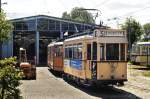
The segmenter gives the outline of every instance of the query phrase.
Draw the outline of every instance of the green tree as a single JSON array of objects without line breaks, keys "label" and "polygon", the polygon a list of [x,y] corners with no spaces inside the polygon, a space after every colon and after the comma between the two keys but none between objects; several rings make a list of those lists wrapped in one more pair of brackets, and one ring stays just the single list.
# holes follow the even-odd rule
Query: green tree
[{"label": "green tree", "polygon": [[12,31],[12,23],[11,25],[10,20],[9,22],[6,18],[6,16],[2,10],[0,13],[0,58],[1,60],[2,50],[2,46],[3,42],[7,41],[9,39],[11,31]]},{"label": "green tree", "polygon": [[146,38],[143,40],[148,41],[149,41],[149,37],[147,36],[150,36],[150,23],[147,23],[143,25],[144,33],[144,34]]},{"label": "green tree", "polygon": [[138,22],[133,18],[127,18],[124,24],[122,24],[122,29],[125,29],[127,31],[127,35],[129,44],[129,48],[131,48],[131,45],[135,42],[136,42],[141,39],[141,36],[143,33],[142,27],[139,22]]},{"label": "green tree", "polygon": [[19,85],[21,84],[19,80],[22,78],[22,72],[18,69],[15,68],[16,60],[16,58],[10,58],[6,59],[0,60],[0,99],[19,99],[21,98],[20,94],[20,90],[18,88]]},{"label": "green tree", "polygon": [[69,14],[66,12],[65,11],[62,15],[62,18],[65,19],[69,19],[70,21],[71,17],[70,14]]},{"label": "green tree", "polygon": [[85,10],[82,10],[85,8],[80,7],[76,7],[74,8],[73,8],[71,12],[69,13],[71,14],[67,14],[67,12],[64,12],[62,16],[62,18],[71,18],[69,19],[73,20],[86,23],[92,23],[90,24],[95,23],[95,19],[94,21],[92,14]]}]

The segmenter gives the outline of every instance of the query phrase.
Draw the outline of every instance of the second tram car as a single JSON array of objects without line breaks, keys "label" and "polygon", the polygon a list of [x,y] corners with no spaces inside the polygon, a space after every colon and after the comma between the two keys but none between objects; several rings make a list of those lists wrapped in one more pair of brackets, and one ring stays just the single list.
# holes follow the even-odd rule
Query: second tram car
[{"label": "second tram car", "polygon": [[[62,64],[61,70],[63,70],[63,78],[69,80],[67,79],[71,79],[79,83],[89,84],[100,85],[114,85],[116,84],[123,85],[124,81],[127,81],[127,48],[128,44],[127,40],[126,31],[122,30],[108,29],[95,29],[95,30],[89,33],[82,35],[74,37],[70,37],[66,39],[60,45],[62,49],[62,45],[63,47],[62,51],[63,58],[60,58],[64,61],[60,63]],[[55,58],[55,51],[56,51],[58,47],[54,47],[57,46],[57,42],[55,43],[51,43],[48,47],[48,63],[51,68],[55,68],[55,62],[54,64]]]},{"label": "second tram car", "polygon": [[138,42],[138,43],[133,45],[132,47],[131,56],[131,61],[135,64],[145,65],[150,66],[150,42]]},{"label": "second tram car", "polygon": [[48,45],[48,59],[47,57],[48,61],[47,60],[48,64],[48,65],[52,70],[57,71],[63,72],[63,42],[52,42],[52,43]]}]

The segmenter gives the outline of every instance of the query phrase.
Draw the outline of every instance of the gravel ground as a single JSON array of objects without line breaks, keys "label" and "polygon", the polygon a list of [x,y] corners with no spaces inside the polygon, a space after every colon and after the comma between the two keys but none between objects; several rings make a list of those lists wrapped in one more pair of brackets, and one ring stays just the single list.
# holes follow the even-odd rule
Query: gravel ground
[{"label": "gravel ground", "polygon": [[[86,87],[80,87],[76,85],[73,83],[68,83],[58,76],[54,76],[48,69],[47,67],[37,67],[37,76],[36,80],[24,80],[23,79],[22,84],[20,87],[22,94],[22,96],[26,99],[138,99],[143,98],[148,99],[150,96],[150,90],[146,89],[149,88],[150,88],[150,81],[144,78],[140,77],[136,78],[132,76],[128,73],[129,81],[125,83],[125,86],[121,87],[107,87],[101,88],[103,87],[98,88]],[[141,85],[145,85],[145,87],[141,87]],[[136,86],[132,86],[132,84],[134,85],[138,85]],[[141,81],[142,78],[144,80]]]},{"label": "gravel ground", "polygon": [[[150,99],[150,78],[142,76],[141,74],[140,76],[140,72],[142,72],[145,70],[133,69],[128,68],[128,82],[125,83],[125,86],[121,87],[117,87],[120,89],[125,90],[132,93],[133,94],[134,94],[138,97],[145,99]],[[128,67],[130,66],[129,64]]]}]

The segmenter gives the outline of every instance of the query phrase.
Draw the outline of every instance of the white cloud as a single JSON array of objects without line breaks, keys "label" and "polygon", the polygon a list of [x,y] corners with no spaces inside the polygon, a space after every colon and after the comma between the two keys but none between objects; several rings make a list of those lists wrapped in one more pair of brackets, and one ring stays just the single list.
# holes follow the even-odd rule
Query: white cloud
[{"label": "white cloud", "polygon": [[[106,25],[107,24],[113,24],[113,27],[116,23],[116,20],[112,20],[108,22],[107,23],[107,19],[111,19],[115,17],[119,17],[120,18],[119,22],[121,22],[127,17],[132,16],[136,18],[139,22],[143,24],[150,21],[150,14],[147,12],[150,12],[150,1],[148,0],[106,0],[108,1],[104,0],[3,0],[1,1],[9,3],[7,5],[3,5],[2,7],[10,18],[15,18],[27,16],[42,14],[44,14],[57,17],[61,17],[62,13],[65,11],[70,12],[72,8],[77,7],[77,6],[80,7],[82,6],[86,8],[96,8],[100,10],[101,10],[102,13],[100,17],[97,18],[97,22],[98,24],[100,19],[104,21]],[[146,9],[143,9],[144,8]]]}]

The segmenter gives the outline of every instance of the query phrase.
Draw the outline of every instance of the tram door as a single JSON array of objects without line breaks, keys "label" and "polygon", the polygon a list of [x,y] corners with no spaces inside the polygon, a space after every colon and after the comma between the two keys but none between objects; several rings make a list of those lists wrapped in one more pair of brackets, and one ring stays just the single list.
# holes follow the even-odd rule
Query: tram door
[{"label": "tram door", "polygon": [[87,51],[86,49],[87,56],[86,61],[87,59],[87,63],[85,64],[87,64],[86,69],[86,76],[91,79],[92,78],[91,75],[91,43],[88,43],[87,46]]},{"label": "tram door", "polygon": [[92,47],[91,53],[92,51],[92,55],[90,56],[92,56],[91,67],[91,76],[93,80],[96,80],[97,78],[97,44],[98,43],[94,42],[93,41],[92,45],[91,49]]}]

